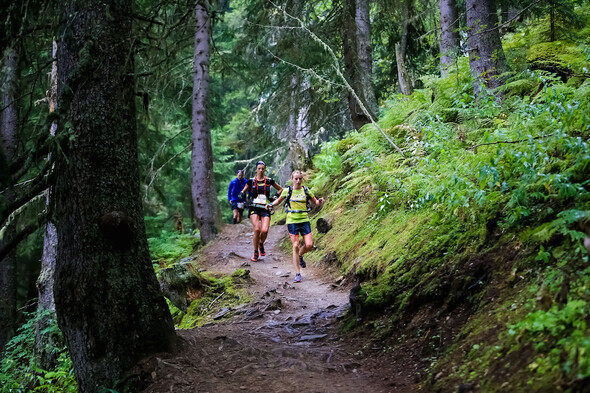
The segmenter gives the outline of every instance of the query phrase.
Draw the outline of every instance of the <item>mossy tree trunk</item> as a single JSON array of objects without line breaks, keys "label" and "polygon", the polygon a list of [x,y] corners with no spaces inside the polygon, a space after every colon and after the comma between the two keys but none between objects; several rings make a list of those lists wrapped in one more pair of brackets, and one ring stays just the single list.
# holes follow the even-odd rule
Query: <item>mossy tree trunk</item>
[{"label": "mossy tree trunk", "polygon": [[[18,107],[16,99],[18,88],[18,78],[19,54],[14,44],[4,50],[2,64],[3,70],[2,77],[0,121],[1,152],[4,163],[8,168],[14,159],[17,145],[18,113]],[[14,250],[0,260],[0,360],[6,344],[15,333],[16,315],[17,282]],[[14,222],[9,224],[0,238],[0,248],[15,235]],[[9,205],[15,196],[10,186],[4,193],[4,200],[0,200],[0,204]],[[8,184],[12,184],[9,178]]]},{"label": "mossy tree trunk", "polygon": [[[80,391],[94,393],[105,387],[125,391],[138,390],[130,371],[140,360],[160,352],[171,351],[175,348],[176,337],[171,317],[153,270],[148,250],[142,213],[139,183],[135,101],[133,39],[131,32],[132,0],[86,0],[62,2],[60,8],[63,23],[58,36],[58,101],[61,120],[57,132],[70,135],[62,146],[63,153],[57,156],[55,198],[58,239],[54,294],[59,326],[67,341]],[[123,381],[133,386],[121,387],[116,381]]]},{"label": "mossy tree trunk", "polygon": [[213,158],[208,108],[210,53],[210,37],[211,27],[209,14],[211,6],[208,0],[197,0],[195,10],[195,20],[196,24],[193,72],[193,82],[192,135],[193,148],[191,159],[191,187],[194,211],[202,241],[206,243],[214,239],[221,222],[221,215],[217,197],[216,186],[213,169]]},{"label": "mossy tree trunk", "polygon": [[499,77],[507,68],[506,61],[502,46],[499,32],[496,5],[494,0],[467,0],[466,2],[468,37],[467,41],[471,74],[473,78],[473,87],[476,95],[480,95],[480,88],[482,85],[492,89],[500,86],[504,83]]}]

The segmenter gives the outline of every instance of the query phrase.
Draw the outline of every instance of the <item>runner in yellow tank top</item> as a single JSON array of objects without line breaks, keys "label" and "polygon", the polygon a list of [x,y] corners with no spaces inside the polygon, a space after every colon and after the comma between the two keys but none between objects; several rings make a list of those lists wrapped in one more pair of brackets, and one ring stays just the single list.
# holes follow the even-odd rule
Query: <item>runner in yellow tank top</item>
[{"label": "runner in yellow tank top", "polygon": [[[303,176],[301,171],[297,170],[292,173],[291,178],[293,184],[290,197],[288,199],[289,189],[285,188],[278,199],[271,204],[269,204],[269,208],[277,206],[288,198],[286,207],[287,215],[286,222],[293,248],[292,258],[296,273],[294,282],[300,282],[301,278],[300,267],[307,267],[302,255],[312,250],[313,244],[310,221],[308,214],[307,199],[318,206],[322,206],[325,202],[324,198],[317,199],[312,192],[302,186]],[[304,242],[303,248],[299,244],[299,235],[302,235]]]}]

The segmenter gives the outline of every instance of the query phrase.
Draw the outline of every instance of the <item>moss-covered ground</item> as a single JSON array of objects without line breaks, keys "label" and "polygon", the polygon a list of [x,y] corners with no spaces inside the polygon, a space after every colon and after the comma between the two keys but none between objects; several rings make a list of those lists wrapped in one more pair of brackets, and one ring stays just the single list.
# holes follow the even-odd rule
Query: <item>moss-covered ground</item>
[{"label": "moss-covered ground", "polygon": [[317,248],[308,258],[315,263],[335,265],[351,280],[360,282],[363,322],[358,326],[352,317],[346,321],[347,330],[372,330],[374,339],[395,346],[405,341],[421,346],[424,368],[421,383],[431,391],[531,392],[581,391],[590,385],[590,273],[588,251],[583,245],[590,223],[590,73],[590,29],[583,29],[567,41],[545,42],[538,30],[529,27],[507,35],[504,44],[512,69],[502,90],[473,97],[467,59],[459,59],[456,73],[445,78],[423,78],[425,88],[407,96],[393,96],[382,110],[379,126],[404,150],[403,158],[370,124],[340,140],[327,142],[314,162],[317,169],[310,184],[316,194],[326,197],[326,206],[313,220],[324,217],[334,224],[327,234],[314,234]]}]

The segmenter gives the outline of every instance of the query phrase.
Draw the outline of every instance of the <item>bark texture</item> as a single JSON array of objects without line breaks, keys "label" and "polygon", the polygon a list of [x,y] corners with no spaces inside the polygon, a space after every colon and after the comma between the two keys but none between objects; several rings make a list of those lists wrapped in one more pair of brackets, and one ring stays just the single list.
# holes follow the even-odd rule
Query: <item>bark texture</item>
[{"label": "bark texture", "polygon": [[458,30],[459,26],[459,19],[456,0],[439,0],[441,36],[440,47],[440,62],[441,74],[443,77],[449,75],[449,70],[458,58],[460,50],[460,39]]},{"label": "bark texture", "polygon": [[405,61],[407,47],[408,31],[410,20],[410,8],[411,6],[409,0],[403,0],[401,5],[402,13],[402,22],[400,42],[396,43],[395,47],[398,76],[398,81],[401,93],[405,95],[409,95],[413,93],[412,83],[408,73]]},{"label": "bark texture", "polygon": [[481,85],[493,89],[503,84],[503,81],[498,76],[506,70],[506,62],[500,38],[498,27],[498,19],[494,0],[466,0],[468,37],[467,41],[469,54],[470,68],[473,79],[474,92],[479,95]]},{"label": "bark texture", "polygon": [[[376,107],[372,85],[372,55],[370,41],[370,27],[368,19],[368,15],[364,14],[365,10],[361,4],[358,11],[359,15],[357,19],[357,2],[362,0],[344,0],[342,3],[342,35],[343,57],[345,72],[351,86],[361,100],[365,100],[365,106],[371,113],[372,107]],[[354,127],[357,131],[366,124],[371,122],[369,116],[362,111],[361,107],[353,95],[349,93],[348,98],[348,104],[351,118]],[[362,50],[366,52],[364,55],[362,66],[359,56],[359,40],[366,39],[367,33],[369,36],[369,41],[363,43]],[[371,83],[371,91],[365,91],[363,84]],[[357,22],[362,23],[366,22],[366,25],[362,27],[362,33],[359,33],[359,28]],[[372,98],[372,103],[367,103],[367,97]],[[368,5],[366,5],[366,11],[368,14]],[[374,117],[374,113],[369,114]]]},{"label": "bark texture", "polygon": [[58,101],[63,122],[57,130],[72,135],[57,163],[57,180],[55,189],[58,242],[54,294],[58,323],[67,341],[80,392],[93,393],[105,388],[113,388],[119,391],[135,391],[143,387],[131,371],[139,361],[156,353],[174,350],[176,337],[171,317],[153,270],[147,245],[140,198],[135,111],[134,65],[131,28],[132,0],[86,0],[61,2],[62,28],[58,36]]},{"label": "bark texture", "polygon": [[[46,329],[51,326],[52,321],[56,318],[53,290],[57,247],[57,233],[55,225],[50,219],[45,228],[43,252],[41,260],[41,268],[39,276],[37,280],[38,298],[37,312],[39,316],[35,328],[35,355],[40,367],[44,369],[51,369],[57,361],[56,354],[50,349],[56,347],[61,344],[56,336],[45,333]],[[57,44],[54,40],[52,49],[53,57],[53,62],[51,74],[51,86],[49,92],[49,106],[50,112],[54,112],[57,104]],[[57,124],[53,122],[50,129],[51,136],[56,134]],[[47,191],[46,200],[46,205],[50,205],[50,195],[52,194],[51,189]]]},{"label": "bark texture", "polygon": [[202,241],[206,243],[214,239],[221,222],[221,215],[217,198],[217,194],[213,168],[213,157],[211,141],[210,125],[208,113],[210,51],[210,37],[211,29],[209,12],[211,7],[207,0],[198,0],[195,9],[195,18],[196,24],[193,75],[192,139],[193,145],[191,163],[191,190],[195,215]]},{"label": "bark texture", "polygon": [[[1,92],[0,133],[1,141],[2,157],[7,168],[14,159],[17,145],[18,111],[16,96],[18,89],[18,71],[19,57],[16,48],[11,46],[6,49],[3,54],[2,87]],[[16,297],[17,293],[16,270],[14,252],[11,252],[0,260],[0,360],[6,344],[15,333],[16,315]],[[14,236],[13,225],[9,223],[0,236],[0,249]],[[4,200],[0,203],[10,204],[14,197],[14,192],[9,188],[4,194]]]},{"label": "bark texture", "polygon": [[291,92],[288,124],[283,130],[279,131],[279,137],[283,140],[288,142],[288,152],[285,158],[278,157],[276,158],[284,163],[278,172],[278,180],[279,184],[285,184],[290,178],[294,169],[304,170],[312,164],[309,155],[309,143],[311,128],[309,120],[309,98],[308,91],[311,87],[310,80],[306,77],[293,72],[291,77],[290,88]]},{"label": "bark texture", "polygon": [[377,113],[377,105],[372,78],[372,65],[373,61],[372,56],[371,30],[370,21],[370,9],[369,0],[356,0],[355,13],[356,39],[356,43],[358,56],[359,72],[359,95],[364,101],[371,114],[374,115]]}]

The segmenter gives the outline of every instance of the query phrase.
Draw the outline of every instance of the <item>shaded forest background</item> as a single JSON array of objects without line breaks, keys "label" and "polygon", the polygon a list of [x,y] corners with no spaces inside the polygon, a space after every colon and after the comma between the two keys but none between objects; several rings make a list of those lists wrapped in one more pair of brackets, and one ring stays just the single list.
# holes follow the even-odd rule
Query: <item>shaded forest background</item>
[{"label": "shaded forest background", "polygon": [[[2,363],[3,388],[33,367],[39,377],[27,377],[31,388],[49,382],[75,390],[72,364],[61,335],[65,332],[79,385],[84,386],[83,367],[94,354],[72,355],[78,324],[85,319],[82,295],[101,289],[114,303],[126,281],[114,283],[112,276],[129,275],[137,286],[153,287],[157,271],[193,253],[231,217],[225,190],[239,168],[251,178],[256,160],[266,161],[270,175],[284,185],[295,167],[311,172],[313,189],[330,198],[325,214],[337,229],[319,237],[316,263],[332,263],[363,286],[361,301],[365,315],[384,333],[394,331],[401,314],[415,312],[441,298],[450,315],[465,301],[471,314],[488,308],[486,288],[496,290],[504,303],[497,321],[474,317],[463,334],[469,349],[455,347],[442,333],[430,372],[432,386],[482,377],[497,358],[524,352],[530,360],[517,367],[532,385],[551,392],[557,379],[561,390],[580,391],[590,378],[587,251],[588,215],[589,51],[588,2],[580,0],[483,1],[423,0],[387,1],[110,1],[39,2],[35,0],[2,4],[2,197],[0,347],[30,356]],[[63,247],[98,234],[81,230],[74,215],[83,204],[104,223],[100,244],[84,250],[91,262],[65,267],[82,250],[58,248],[57,284],[69,288],[58,301],[56,327],[53,282],[55,236],[61,236]],[[161,346],[131,348],[129,358],[107,370],[96,364],[87,368],[104,375],[103,386],[110,386],[132,367],[137,358]],[[170,314],[157,290],[131,304],[159,304],[165,335],[173,336]],[[97,283],[106,259],[131,260],[129,272],[114,264]],[[125,309],[112,323],[116,331],[136,322]],[[84,178],[103,194],[72,188],[73,180]],[[475,363],[459,369],[453,363],[460,351]],[[85,166],[85,160],[111,144],[114,150]],[[485,346],[481,328],[498,326]],[[68,282],[68,275],[83,267],[87,273]],[[197,132],[211,139],[199,148]],[[513,380],[490,381],[489,390]],[[163,348],[172,350],[174,338],[169,338]],[[131,253],[126,242],[140,245]],[[434,378],[442,369],[447,379]],[[461,280],[449,278],[461,270]],[[51,235],[52,222],[59,230]]]}]

